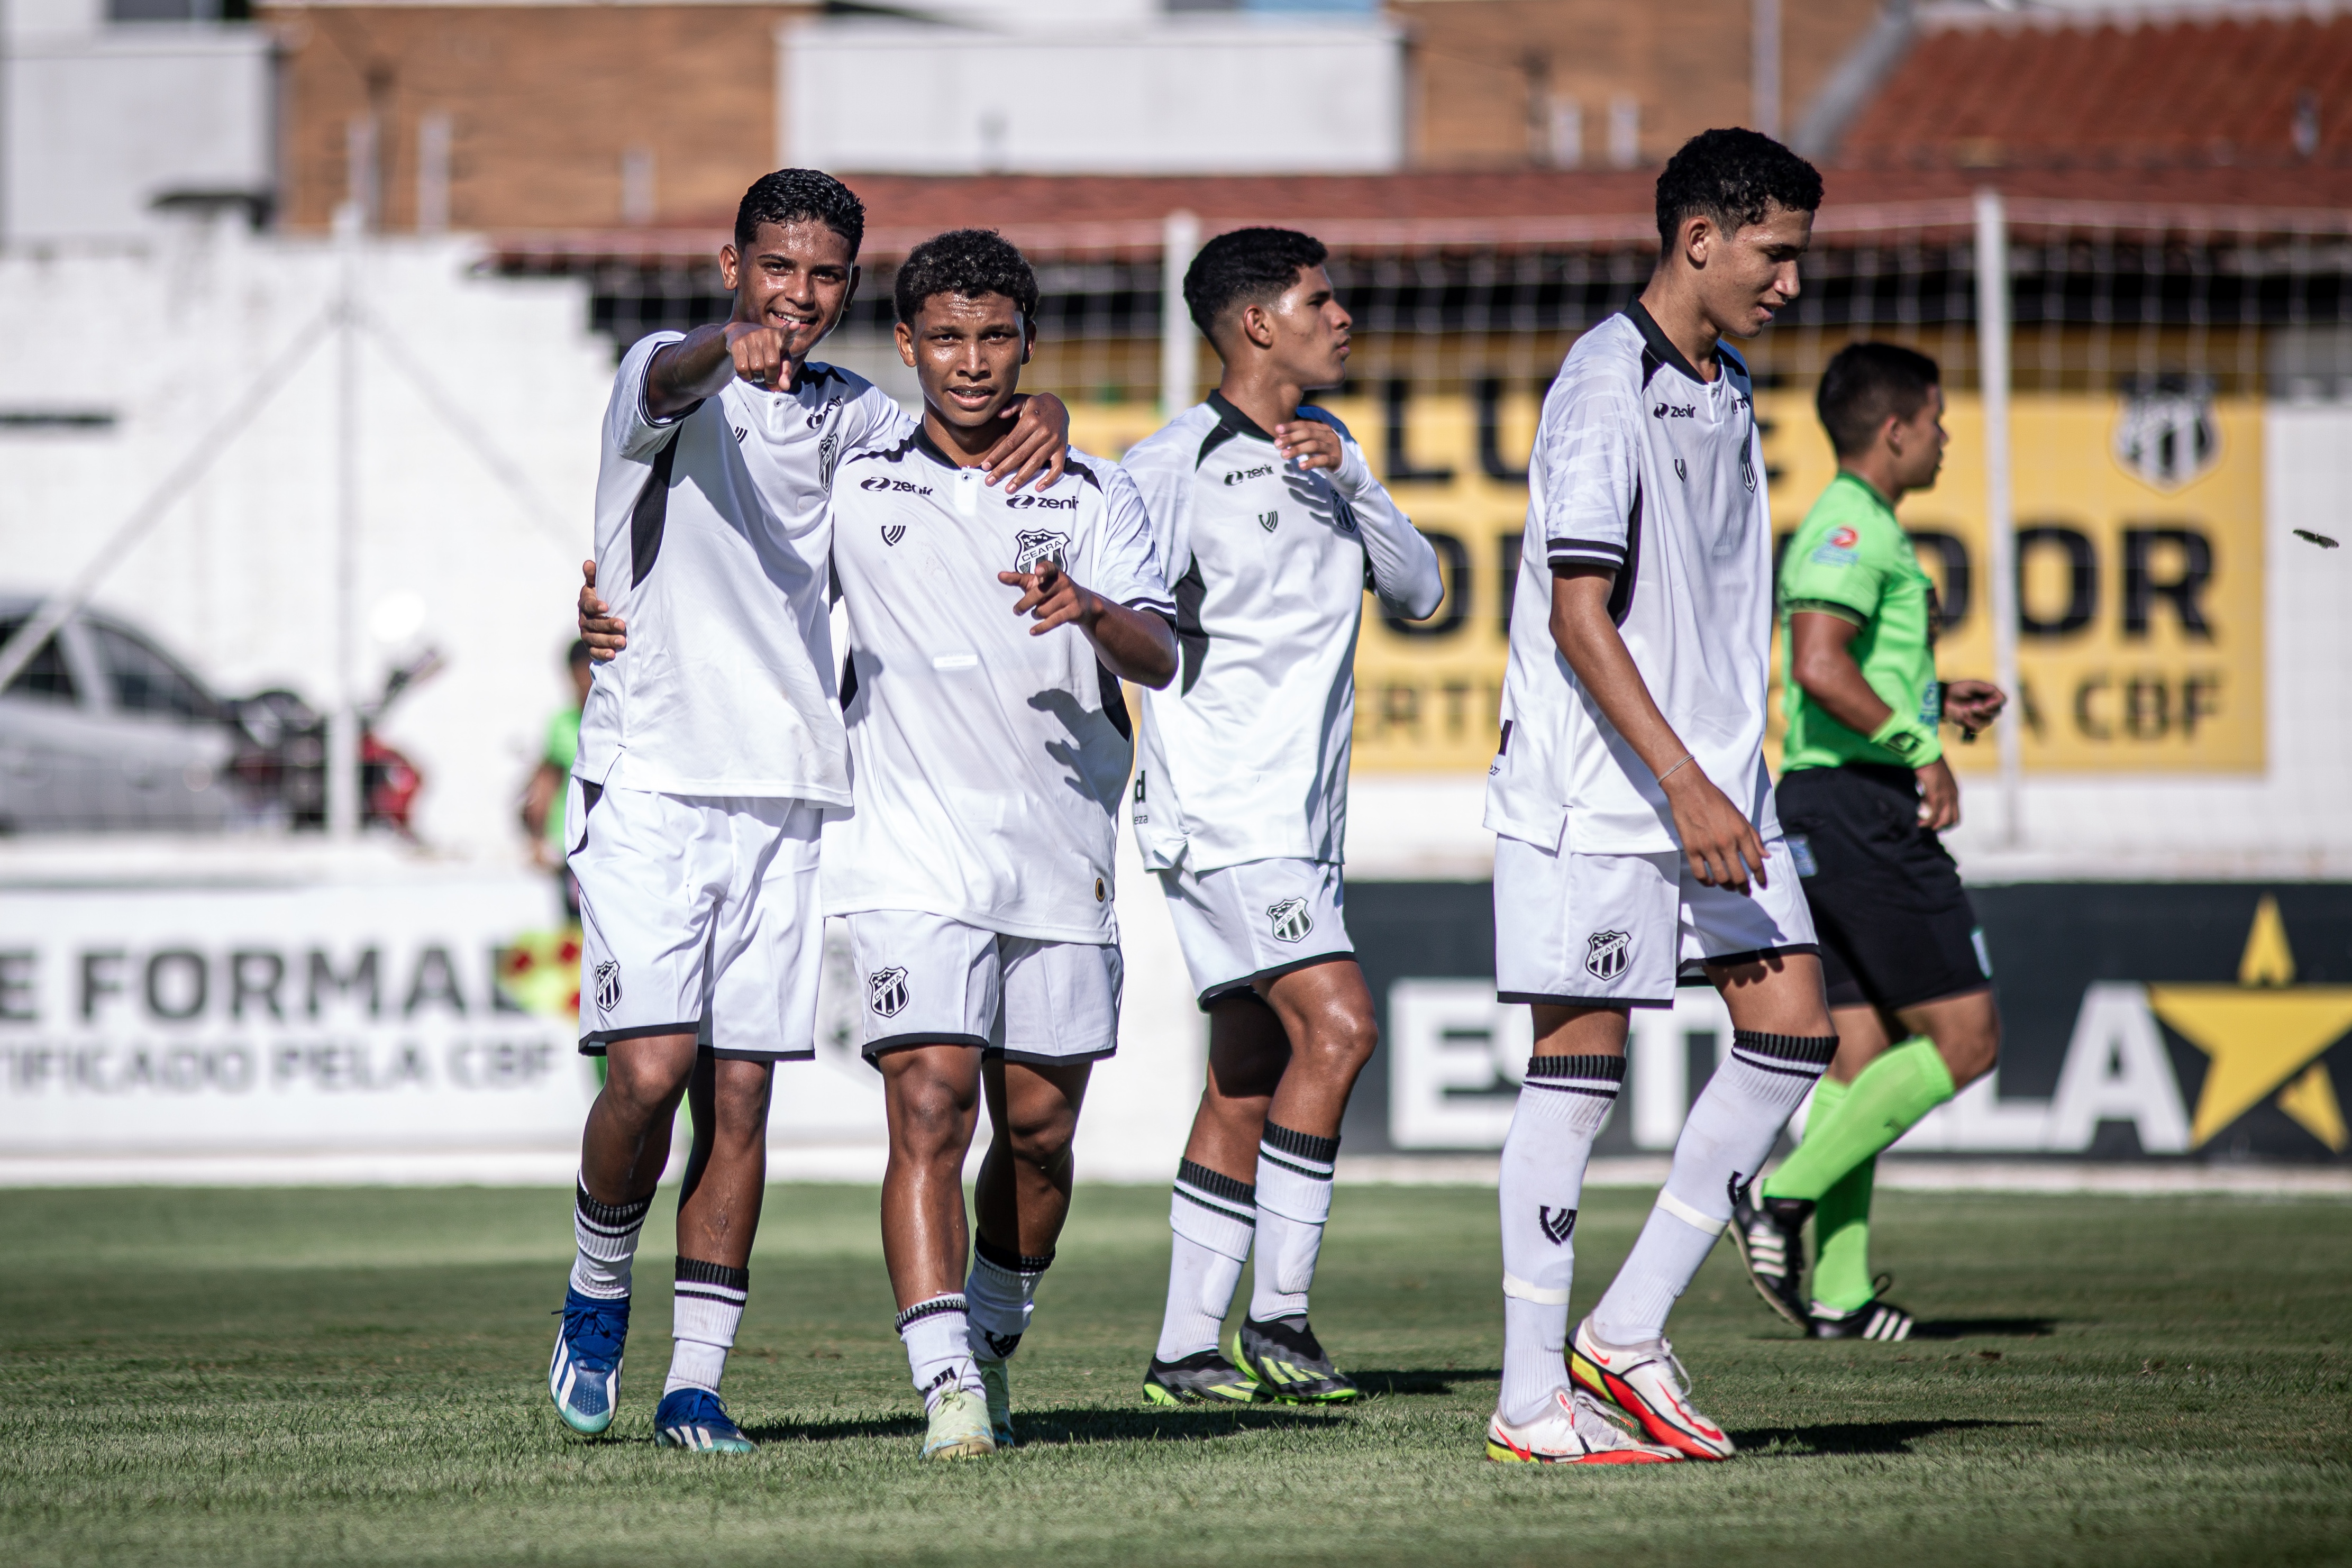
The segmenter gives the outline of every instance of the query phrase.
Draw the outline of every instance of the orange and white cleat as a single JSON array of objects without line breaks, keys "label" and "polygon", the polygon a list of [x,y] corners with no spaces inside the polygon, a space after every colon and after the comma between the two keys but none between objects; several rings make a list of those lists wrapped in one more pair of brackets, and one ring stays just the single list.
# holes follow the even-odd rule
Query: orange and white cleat
[{"label": "orange and white cleat", "polygon": [[1534,1420],[1518,1426],[1506,1422],[1498,1410],[1490,1421],[1486,1440],[1486,1458],[1504,1463],[1612,1465],[1673,1463],[1682,1457],[1672,1449],[1643,1444],[1610,1416],[1600,1404],[1583,1392],[1563,1388],[1555,1391],[1552,1405]]},{"label": "orange and white cleat", "polygon": [[1690,1405],[1688,1377],[1664,1338],[1643,1345],[1628,1347],[1609,1346],[1597,1339],[1590,1317],[1580,1323],[1572,1338],[1567,1359],[1570,1377],[1575,1385],[1599,1401],[1623,1412],[1655,1443],[1694,1460],[1724,1460],[1733,1456],[1736,1447],[1718,1426]]}]

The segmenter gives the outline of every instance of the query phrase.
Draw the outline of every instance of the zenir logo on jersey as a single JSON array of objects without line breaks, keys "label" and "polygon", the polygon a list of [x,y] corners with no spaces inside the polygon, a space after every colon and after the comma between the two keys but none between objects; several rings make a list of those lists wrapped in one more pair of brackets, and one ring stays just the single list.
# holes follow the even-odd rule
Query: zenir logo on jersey
[{"label": "zenir logo on jersey", "polygon": [[1305,899],[1292,898],[1281,901],[1268,908],[1272,934],[1276,941],[1294,943],[1301,941],[1312,931],[1313,924],[1309,906]]},{"label": "zenir logo on jersey", "polygon": [[1244,483],[1253,479],[1272,475],[1276,471],[1273,466],[1268,465],[1226,473],[1222,483],[1229,487]]},{"label": "zenir logo on jersey", "polygon": [[930,488],[881,475],[876,475],[862,480],[859,489],[869,491],[891,491],[928,497],[933,493]]},{"label": "zenir logo on jersey", "polygon": [[827,417],[842,406],[845,400],[841,395],[835,395],[816,409],[810,412],[806,419],[807,427],[811,429],[819,428]]},{"label": "zenir logo on jersey", "polygon": [[622,998],[620,970],[617,961],[606,960],[598,963],[593,969],[593,997],[599,1013],[609,1015]]},{"label": "zenir logo on jersey", "polygon": [[1661,419],[1695,417],[1696,405],[1676,405],[1663,401],[1653,409],[1654,416]]},{"label": "zenir logo on jersey", "polygon": [[1578,1211],[1573,1208],[1563,1208],[1556,1211],[1547,1205],[1539,1205],[1539,1226],[1546,1237],[1556,1246],[1564,1244],[1572,1232]]},{"label": "zenir logo on jersey", "polygon": [[881,536],[886,545],[894,546],[902,540],[907,531],[907,525],[900,523],[884,524],[880,530]]},{"label": "zenir logo on jersey", "polygon": [[1076,495],[1059,498],[1025,493],[1008,498],[1006,503],[1008,510],[1024,510],[1034,508],[1076,510],[1079,503]]},{"label": "zenir logo on jersey", "polygon": [[894,1017],[904,1009],[909,999],[906,970],[902,967],[888,967],[873,973],[868,976],[869,1004],[874,1012],[884,1017]]},{"label": "zenir logo on jersey", "polygon": [[1612,980],[1625,972],[1629,961],[1630,935],[1622,931],[1605,931],[1592,934],[1589,937],[1585,967],[1591,975],[1602,981]]},{"label": "zenir logo on jersey", "polygon": [[1017,534],[1015,573],[1034,572],[1050,560],[1057,568],[1066,571],[1066,552],[1070,542],[1069,535],[1046,530],[1024,530]]}]

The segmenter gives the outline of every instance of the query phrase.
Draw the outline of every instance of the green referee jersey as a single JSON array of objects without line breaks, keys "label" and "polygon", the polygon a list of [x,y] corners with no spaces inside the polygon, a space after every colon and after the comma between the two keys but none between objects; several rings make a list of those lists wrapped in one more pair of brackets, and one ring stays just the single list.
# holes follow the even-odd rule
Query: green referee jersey
[{"label": "green referee jersey", "polygon": [[1869,686],[1895,712],[1879,742],[1840,723],[1805,692],[1795,679],[1791,637],[1784,698],[1786,722],[1782,772],[1864,763],[1918,768],[1942,756],[1937,730],[1942,700],[1933,659],[1934,588],[1891,507],[1866,481],[1842,471],[1811,508],[1786,547],[1778,589],[1783,624],[1796,611],[1832,614],[1861,627],[1848,647]]}]

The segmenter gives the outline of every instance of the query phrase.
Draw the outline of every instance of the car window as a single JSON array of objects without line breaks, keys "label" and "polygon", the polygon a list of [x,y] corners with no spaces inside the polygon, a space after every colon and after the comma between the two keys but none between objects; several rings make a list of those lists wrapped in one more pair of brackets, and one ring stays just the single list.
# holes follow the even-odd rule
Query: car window
[{"label": "car window", "polygon": [[126,712],[151,714],[189,720],[215,718],[215,705],[200,687],[164,654],[136,636],[120,628],[94,623],[89,626],[117,710]]},{"label": "car window", "polygon": [[[57,639],[53,635],[9,684],[5,694],[10,697],[37,697],[70,703],[76,700],[75,686]],[[0,619],[0,647],[4,647],[26,624],[26,616]]]}]

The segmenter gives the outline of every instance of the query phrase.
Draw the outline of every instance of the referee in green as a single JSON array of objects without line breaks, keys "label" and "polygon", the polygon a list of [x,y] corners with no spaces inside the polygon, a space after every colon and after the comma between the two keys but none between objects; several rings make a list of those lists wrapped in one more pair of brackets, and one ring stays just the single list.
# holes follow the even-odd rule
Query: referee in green
[{"label": "referee in green", "polygon": [[[1938,721],[1953,723],[1968,740],[1990,723],[2006,700],[1990,682],[1959,679],[1939,688],[1932,655],[1939,619],[1936,593],[1894,510],[1903,495],[1933,487],[1947,443],[1939,372],[1933,359],[1891,343],[1855,342],[1825,367],[1816,403],[1839,459],[1839,472],[1789,542],[1778,590],[1787,630],[1786,737],[1777,809],[1812,911],[1839,1050],[1814,1094],[1801,1147],[1736,1210],[1731,1233],[1767,1304],[1816,1338],[1906,1339],[1914,1319],[1884,1300],[1868,1262],[1868,1220],[1877,1154],[1929,1111],[1995,1066],[2000,1029],[1983,938],[1954,862],[1937,835],[1959,820],[1958,787],[1943,756]],[[1802,1227],[1812,1220],[1817,1255],[1810,1292],[1801,1286]]]}]

